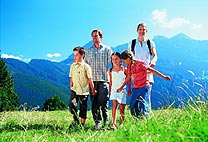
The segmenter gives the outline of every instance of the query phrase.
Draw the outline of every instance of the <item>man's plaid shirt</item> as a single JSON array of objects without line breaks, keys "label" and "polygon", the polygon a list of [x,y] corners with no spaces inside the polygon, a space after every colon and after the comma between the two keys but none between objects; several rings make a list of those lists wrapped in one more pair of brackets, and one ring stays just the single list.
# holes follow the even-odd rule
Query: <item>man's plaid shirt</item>
[{"label": "man's plaid shirt", "polygon": [[92,70],[92,76],[93,81],[102,81],[107,82],[108,80],[108,73],[107,75],[108,67],[108,63],[110,63],[110,57],[112,53],[112,49],[110,47],[103,44],[101,44],[99,48],[96,48],[93,44],[93,46],[87,49],[86,48],[85,57],[85,62],[91,66]]}]

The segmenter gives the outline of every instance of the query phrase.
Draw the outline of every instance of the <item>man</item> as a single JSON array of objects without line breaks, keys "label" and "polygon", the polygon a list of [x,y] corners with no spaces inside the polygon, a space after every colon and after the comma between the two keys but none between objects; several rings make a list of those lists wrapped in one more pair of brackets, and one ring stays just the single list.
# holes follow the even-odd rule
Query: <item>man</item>
[{"label": "man", "polygon": [[[91,34],[94,45],[86,50],[85,58],[85,62],[91,66],[92,70],[92,77],[94,85],[94,87],[96,91],[96,95],[91,95],[92,107],[92,112],[93,118],[95,122],[95,128],[97,129],[101,129],[102,127],[102,118],[103,116],[104,124],[104,125],[108,125],[109,123],[108,109],[109,97],[109,92],[108,73],[107,75],[108,67],[108,62],[110,62],[110,57],[112,53],[112,49],[108,46],[104,45],[102,42],[102,31],[97,29],[93,30]],[[99,111],[102,111],[102,116],[101,118],[101,112]]]}]

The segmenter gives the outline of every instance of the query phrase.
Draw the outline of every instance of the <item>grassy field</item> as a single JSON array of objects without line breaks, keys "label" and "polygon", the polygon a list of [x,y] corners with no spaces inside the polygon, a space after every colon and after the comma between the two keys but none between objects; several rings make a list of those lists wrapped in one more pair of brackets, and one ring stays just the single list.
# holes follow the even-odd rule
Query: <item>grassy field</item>
[{"label": "grassy field", "polygon": [[4,142],[7,141],[39,141],[43,142],[54,141],[70,141],[74,142],[79,141],[93,142],[91,141],[100,142],[129,142],[127,141],[136,142],[142,141],[147,142],[163,142],[174,141],[178,142],[183,141],[201,141],[208,142],[208,104],[204,104],[193,107],[194,106],[190,106],[184,109],[177,109],[169,108],[158,110],[153,110],[150,118],[146,119],[135,120],[130,116],[129,109],[126,109],[126,113],[124,125],[115,130],[111,130],[106,126],[100,130],[94,130],[94,124],[90,110],[88,113],[88,118],[86,122],[86,126],[82,127],[78,127],[70,129],[68,127],[72,120],[72,115],[67,111],[60,111],[44,112],[34,111],[30,112],[22,111],[8,112],[4,112],[0,113],[0,141]]}]

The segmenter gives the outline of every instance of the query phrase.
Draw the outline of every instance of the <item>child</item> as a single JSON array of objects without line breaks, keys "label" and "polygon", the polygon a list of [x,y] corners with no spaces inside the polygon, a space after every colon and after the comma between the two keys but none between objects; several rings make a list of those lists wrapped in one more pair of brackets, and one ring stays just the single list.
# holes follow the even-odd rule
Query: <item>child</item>
[{"label": "child", "polygon": [[[123,90],[118,93],[117,90],[123,83],[125,80],[127,72],[127,69],[122,66],[121,64],[120,53],[116,52],[115,52],[111,55],[111,59],[112,67],[108,72],[110,79],[110,100],[112,100],[112,123],[113,123],[110,127],[110,128],[115,129],[117,128],[116,121],[116,110],[119,102],[120,106],[120,125],[123,123],[124,119],[124,113],[126,102],[126,89],[124,86]],[[128,87],[130,87],[130,82],[128,82]],[[128,90],[128,94],[130,95],[130,93]]]},{"label": "child", "polygon": [[[150,103],[149,97],[150,93],[150,89],[149,82],[147,78],[147,71],[149,71],[156,75],[157,75],[167,80],[168,80],[172,79],[168,76],[163,75],[163,74],[149,66],[146,65],[143,61],[135,60],[131,51],[127,50],[126,50],[121,53],[121,58],[123,62],[127,65],[128,74],[126,79],[125,81],[118,90],[118,92],[120,92],[128,81],[132,78],[133,89],[132,90],[132,96],[130,102],[130,111],[132,115],[132,116],[140,117],[141,115],[148,116],[149,116],[150,106],[149,101]],[[136,99],[139,99],[138,107],[139,113],[137,116],[136,115],[134,111],[134,106],[136,102]]]},{"label": "child", "polygon": [[79,124],[79,119],[77,114],[78,108],[77,110],[78,102],[80,102],[80,111],[79,115],[81,118],[81,124],[84,125],[87,117],[87,103],[89,92],[89,85],[90,87],[93,95],[95,95],[95,91],[92,80],[92,74],[91,67],[83,61],[85,54],[84,48],[79,46],[80,47],[75,47],[73,50],[74,57],[74,61],[71,66],[69,75],[70,79],[70,87],[71,93],[69,105],[71,113],[73,114],[73,118],[74,120],[70,125],[69,127],[73,127],[78,124]]}]

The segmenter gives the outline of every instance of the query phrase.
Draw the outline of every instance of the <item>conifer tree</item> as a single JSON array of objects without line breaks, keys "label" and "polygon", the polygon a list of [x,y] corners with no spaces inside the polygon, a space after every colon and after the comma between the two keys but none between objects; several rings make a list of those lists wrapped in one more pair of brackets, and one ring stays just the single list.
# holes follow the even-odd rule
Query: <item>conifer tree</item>
[{"label": "conifer tree", "polygon": [[62,110],[66,109],[66,104],[61,100],[59,96],[55,95],[51,96],[53,97],[47,99],[44,104],[43,106],[43,110],[53,111],[56,110]]},{"label": "conifer tree", "polygon": [[0,112],[5,111],[10,111],[15,110],[18,106],[19,98],[17,94],[15,93],[14,88],[14,84],[13,77],[10,76],[8,70],[7,72],[7,67],[5,62],[0,56]]}]

